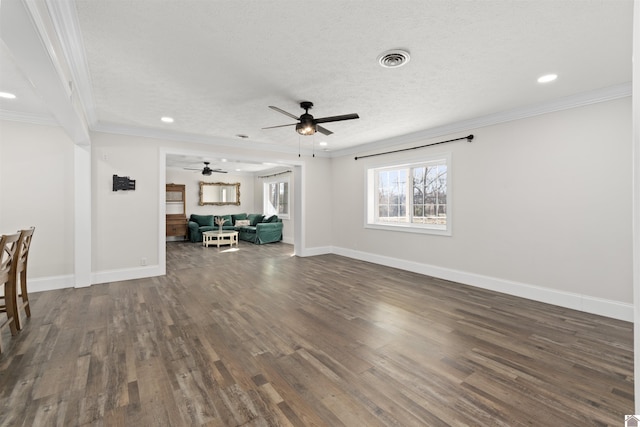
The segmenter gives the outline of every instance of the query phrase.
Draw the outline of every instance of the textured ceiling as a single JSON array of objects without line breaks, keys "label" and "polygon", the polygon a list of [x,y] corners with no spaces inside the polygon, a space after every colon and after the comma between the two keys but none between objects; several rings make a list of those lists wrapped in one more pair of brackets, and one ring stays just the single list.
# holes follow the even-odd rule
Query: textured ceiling
[{"label": "textured ceiling", "polygon": [[[93,129],[138,129],[234,140],[239,133],[250,136],[243,142],[294,150],[301,144],[326,142],[330,152],[545,102],[631,81],[632,0],[507,0],[394,1],[382,0],[352,1],[283,1],[113,0],[107,1],[75,0],[75,13],[81,39],[73,54],[86,63],[88,73],[80,74],[90,88],[83,95],[85,112]],[[298,116],[303,112],[297,104],[304,99],[315,103],[312,113],[316,118],[358,112],[360,119],[323,125],[335,133],[330,136],[299,137],[292,126],[267,130],[262,127],[293,123],[292,119],[267,108],[272,104]],[[411,61],[399,69],[385,69],[376,64],[379,53],[394,48],[403,48],[411,52]],[[552,72],[560,76],[555,82],[544,86],[535,81],[540,75]],[[172,116],[174,124],[160,123],[161,116]]]},{"label": "textured ceiling", "polygon": [[251,173],[274,169],[287,169],[281,165],[273,163],[256,161],[252,162],[244,160],[240,161],[232,159],[216,157],[209,155],[188,155],[168,154],[166,157],[166,167],[171,168],[193,170],[197,173],[199,171],[201,172],[204,166],[204,162],[209,162],[209,167],[216,170],[219,169],[227,173],[238,174]]}]

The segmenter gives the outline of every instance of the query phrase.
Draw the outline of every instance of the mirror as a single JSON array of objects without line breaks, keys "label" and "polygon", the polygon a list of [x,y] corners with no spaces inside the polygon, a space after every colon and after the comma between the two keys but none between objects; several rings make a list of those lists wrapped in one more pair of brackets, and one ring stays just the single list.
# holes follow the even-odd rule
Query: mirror
[{"label": "mirror", "polygon": [[212,183],[200,181],[200,199],[199,204],[200,206],[207,205],[240,205],[240,183],[221,183],[223,182]]}]

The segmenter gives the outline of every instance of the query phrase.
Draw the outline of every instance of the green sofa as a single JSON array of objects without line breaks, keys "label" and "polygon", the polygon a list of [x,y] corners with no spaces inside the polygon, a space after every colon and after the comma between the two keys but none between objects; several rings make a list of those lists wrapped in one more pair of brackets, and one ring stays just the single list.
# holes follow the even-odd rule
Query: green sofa
[{"label": "green sofa", "polygon": [[[283,225],[282,220],[275,215],[267,217],[261,214],[249,214],[244,213],[240,214],[215,216],[213,215],[201,215],[191,214],[188,223],[189,240],[192,242],[202,242],[202,232],[217,230],[219,227],[215,221],[218,216],[226,220],[222,228],[224,230],[229,230],[238,231],[238,239],[258,244],[272,243],[282,240],[282,233]],[[248,221],[250,225],[239,225],[236,221]]]}]

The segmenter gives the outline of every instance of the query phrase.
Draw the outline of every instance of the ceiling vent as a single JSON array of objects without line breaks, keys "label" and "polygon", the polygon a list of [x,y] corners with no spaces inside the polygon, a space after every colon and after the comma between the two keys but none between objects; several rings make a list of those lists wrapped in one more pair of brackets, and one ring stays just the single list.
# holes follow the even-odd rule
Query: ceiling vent
[{"label": "ceiling vent", "polygon": [[395,50],[390,50],[383,53],[378,57],[378,61],[381,66],[385,68],[395,68],[400,67],[404,65],[409,62],[410,58],[409,52],[404,50],[398,49],[393,49]]}]

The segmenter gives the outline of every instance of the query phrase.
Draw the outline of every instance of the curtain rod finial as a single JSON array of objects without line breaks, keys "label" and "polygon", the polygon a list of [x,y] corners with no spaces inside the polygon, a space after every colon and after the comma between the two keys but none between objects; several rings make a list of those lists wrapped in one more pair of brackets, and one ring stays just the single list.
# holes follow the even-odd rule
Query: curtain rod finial
[{"label": "curtain rod finial", "polygon": [[468,142],[470,142],[474,139],[474,135],[472,134],[468,135],[467,138]]}]

